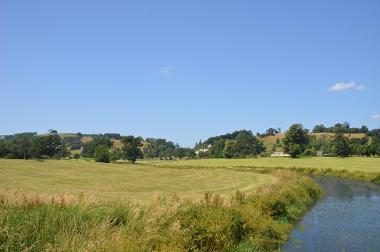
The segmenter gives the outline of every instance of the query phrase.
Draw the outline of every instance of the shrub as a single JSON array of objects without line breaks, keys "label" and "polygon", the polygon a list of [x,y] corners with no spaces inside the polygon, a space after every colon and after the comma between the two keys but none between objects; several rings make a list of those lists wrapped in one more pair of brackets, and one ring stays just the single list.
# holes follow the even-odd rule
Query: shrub
[{"label": "shrub", "polygon": [[306,149],[302,154],[302,156],[315,156],[315,152],[311,149]]},{"label": "shrub", "polygon": [[112,150],[110,156],[110,160],[112,161],[116,161],[122,159],[122,154],[121,150],[120,150],[116,148]]},{"label": "shrub", "polygon": [[94,157],[96,162],[100,162],[109,163],[110,159],[109,149],[106,146],[102,145],[95,148]]}]

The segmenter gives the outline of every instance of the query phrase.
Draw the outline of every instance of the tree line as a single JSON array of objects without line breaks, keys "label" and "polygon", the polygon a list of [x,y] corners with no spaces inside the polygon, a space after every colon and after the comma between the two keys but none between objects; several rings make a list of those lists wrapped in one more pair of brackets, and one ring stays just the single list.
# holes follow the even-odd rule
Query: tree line
[{"label": "tree line", "polygon": [[65,157],[69,155],[69,151],[65,148],[60,137],[54,134],[50,135],[43,135],[39,136],[35,132],[31,133],[21,133],[10,136],[0,140],[0,157],[14,158],[16,159],[45,158],[61,158]]},{"label": "tree line", "polygon": [[[195,158],[196,154],[193,148],[185,148],[164,139],[147,138],[145,141],[142,137],[124,136],[114,133],[84,135],[80,133],[61,136],[51,130],[49,134],[43,135],[38,135],[34,132],[28,133],[23,133],[6,136],[0,140],[0,157],[4,158],[19,159],[66,158],[73,158],[77,159],[81,157],[88,158],[92,158],[98,162],[108,162],[120,160],[129,161],[133,163],[138,159],[144,158],[158,158],[168,160],[185,158]],[[81,137],[90,137],[88,142],[83,142]],[[120,141],[121,145],[115,147],[114,140]],[[75,154],[71,154],[72,150]]]},{"label": "tree line", "polygon": [[355,155],[358,156],[373,156],[380,155],[380,130],[376,129],[377,130],[368,131],[366,136],[362,138],[351,138],[342,132],[336,132],[332,139],[328,135],[317,138],[317,136],[309,134],[308,130],[303,128],[302,124],[293,124],[285,134],[284,138],[282,141],[285,152],[289,153],[294,158],[298,157],[301,155],[309,156],[314,155],[318,152],[323,153],[326,155],[333,156],[346,157]]},{"label": "tree line", "polygon": [[[68,134],[61,136],[55,131],[49,134],[39,135],[34,132],[21,133],[2,137],[0,141],[0,157],[21,159],[62,158],[93,158],[99,162],[108,162],[120,160],[129,161],[133,163],[138,159],[144,158],[161,159],[167,160],[189,158],[235,158],[254,157],[268,154],[263,142],[264,137],[273,136],[281,132],[281,129],[270,128],[264,133],[255,135],[249,130],[240,130],[218,136],[211,137],[204,141],[200,141],[192,148],[185,148],[165,139],[157,138],[149,138],[145,139],[133,136],[122,136],[117,133],[95,134]],[[273,146],[274,151],[278,146],[293,157],[310,156],[320,153],[324,155],[345,157],[350,156],[371,156],[380,155],[380,129],[369,130],[365,125],[360,128],[351,128],[348,123],[339,123],[329,128],[317,124],[311,132],[299,124],[294,124],[286,131],[283,139],[277,139]],[[365,133],[365,137],[348,137],[352,133],[358,133]],[[322,132],[327,133],[331,132],[335,135],[322,135],[317,136],[310,133]],[[115,141],[120,141],[119,145],[115,146]],[[83,141],[83,137],[87,137],[87,141]]]},{"label": "tree line", "polygon": [[188,148],[180,147],[179,145],[167,140],[159,138],[159,139],[152,138],[149,138],[145,139],[146,144],[143,149],[144,158],[158,158],[162,160],[170,160],[174,158],[178,158],[181,159],[186,157],[188,158],[192,158],[196,157],[196,154],[193,148]]},{"label": "tree line", "polygon": [[350,124],[347,122],[343,122],[345,123],[338,123],[333,126],[329,127],[326,127],[322,124],[316,125],[313,129],[313,133],[362,133],[367,134],[369,131],[368,127],[364,125],[360,128],[354,127],[350,127]]},{"label": "tree line", "polygon": [[228,133],[224,135],[217,136],[208,138],[207,140],[203,142],[201,141],[195,145],[195,149],[198,150],[198,157],[221,158],[236,158],[251,157],[255,157],[259,155],[265,151],[264,143],[256,137],[250,130],[240,130],[232,133]]}]

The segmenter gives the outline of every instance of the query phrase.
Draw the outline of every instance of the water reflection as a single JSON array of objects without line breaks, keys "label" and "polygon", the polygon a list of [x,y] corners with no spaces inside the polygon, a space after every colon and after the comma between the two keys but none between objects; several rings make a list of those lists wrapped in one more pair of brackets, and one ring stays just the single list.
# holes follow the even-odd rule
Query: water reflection
[{"label": "water reflection", "polygon": [[290,240],[281,249],[285,251],[380,251],[380,186],[364,182],[347,180],[331,177],[316,177],[315,180],[323,189],[325,193],[325,197],[317,203],[313,209],[305,215],[303,219],[292,232]]}]

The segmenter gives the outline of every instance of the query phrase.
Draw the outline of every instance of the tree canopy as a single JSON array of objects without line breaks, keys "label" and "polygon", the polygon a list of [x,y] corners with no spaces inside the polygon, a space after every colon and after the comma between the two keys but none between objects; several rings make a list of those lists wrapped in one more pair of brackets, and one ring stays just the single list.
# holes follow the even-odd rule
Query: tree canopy
[{"label": "tree canopy", "polygon": [[143,154],[140,148],[142,145],[142,139],[141,137],[127,136],[128,137],[123,137],[121,140],[123,144],[122,151],[122,158],[125,160],[127,160],[133,163],[135,163],[138,158],[142,158],[143,156]]},{"label": "tree canopy", "polygon": [[347,122],[343,122],[345,123],[338,123],[331,127],[326,127],[322,124],[316,125],[313,129],[313,133],[362,133],[367,134],[369,131],[368,127],[364,125],[360,128],[350,127],[350,124]]},{"label": "tree canopy", "polygon": [[343,135],[345,134],[341,133],[337,133],[334,138],[333,143],[334,152],[337,156],[342,157],[347,157],[351,154],[351,150],[349,142],[349,138]]},{"label": "tree canopy", "polygon": [[94,154],[94,158],[96,162],[100,162],[109,163],[110,159],[110,157],[109,148],[107,146],[101,145],[95,148]]},{"label": "tree canopy", "polygon": [[112,146],[112,141],[109,137],[101,136],[95,136],[93,140],[85,144],[83,148],[82,155],[82,156],[86,157],[90,157],[90,158],[94,157],[94,153],[96,148],[99,146],[105,146],[109,148],[113,147]]},{"label": "tree canopy", "polygon": [[308,145],[310,140],[309,135],[307,130],[303,128],[302,124],[293,124],[285,134],[283,141],[285,151],[293,158],[299,157],[305,150]]}]

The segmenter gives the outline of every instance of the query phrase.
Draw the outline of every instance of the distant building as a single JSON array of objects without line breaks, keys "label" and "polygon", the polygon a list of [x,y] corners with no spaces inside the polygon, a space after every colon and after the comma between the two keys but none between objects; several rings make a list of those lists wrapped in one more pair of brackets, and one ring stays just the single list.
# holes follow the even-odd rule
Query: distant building
[{"label": "distant building", "polygon": [[0,139],[5,139],[7,135],[0,135]]},{"label": "distant building", "polygon": [[271,157],[290,157],[290,155],[281,151],[275,151],[277,152],[273,152],[271,155]]},{"label": "distant building", "polygon": [[197,155],[201,153],[205,153],[209,151],[209,149],[207,148],[201,148],[195,151],[195,152]]},{"label": "distant building", "polygon": [[211,145],[208,145],[207,148],[201,148],[195,151],[196,155],[199,156],[199,155],[207,153],[211,147]]},{"label": "distant building", "polygon": [[318,157],[323,156],[324,152],[323,154],[323,151],[317,151],[316,154],[316,156],[320,156]]}]

